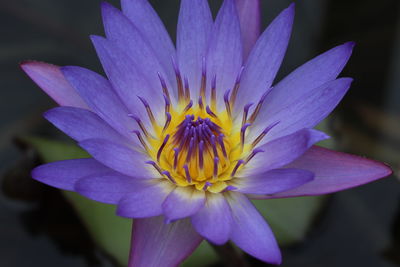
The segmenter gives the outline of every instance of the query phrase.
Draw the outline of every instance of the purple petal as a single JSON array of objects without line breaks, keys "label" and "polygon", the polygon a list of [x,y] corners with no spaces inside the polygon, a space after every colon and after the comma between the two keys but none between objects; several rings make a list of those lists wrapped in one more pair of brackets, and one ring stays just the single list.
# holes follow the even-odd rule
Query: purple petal
[{"label": "purple petal", "polygon": [[100,175],[96,174],[87,176],[78,180],[74,186],[74,191],[75,191],[88,198],[97,201],[110,204],[117,204],[124,195],[134,192],[143,190],[146,187],[151,185],[151,182],[149,180],[141,179],[136,179],[132,177],[122,175],[115,173],[117,174],[106,174]]},{"label": "purple petal", "polygon": [[61,106],[69,106],[82,108],[89,109],[87,105],[77,93],[73,87],[69,83],[65,78],[58,66],[41,62],[29,61],[21,63],[21,67],[32,80],[40,87],[56,102]]},{"label": "purple petal", "polygon": [[352,52],[355,43],[350,42],[334,48],[309,61],[294,71],[275,86],[266,99],[258,117],[258,121],[263,121],[267,118],[269,118],[269,114],[273,114],[277,111],[288,105],[295,99],[300,101],[305,99],[303,96],[308,94],[311,91],[335,79],[345,66]]},{"label": "purple petal", "polygon": [[292,134],[273,140],[258,148],[264,152],[257,153],[257,155],[247,163],[243,169],[236,174],[237,177],[250,177],[256,174],[261,174],[273,169],[279,168],[295,160],[304,153],[314,144],[327,138],[327,137],[324,133],[310,129],[303,129]]},{"label": "purple petal", "polygon": [[157,176],[148,166],[148,165],[144,163],[148,160],[146,155],[142,153],[125,146],[115,143],[109,141],[104,139],[89,139],[82,141],[78,144],[87,151],[97,160],[106,166],[119,172],[123,174],[137,178],[154,178]]},{"label": "purple petal", "polygon": [[[175,47],[171,39],[162,22],[147,0],[122,0],[121,4],[123,12],[133,23],[135,26],[146,39],[153,49],[164,68],[167,74],[167,78],[170,78],[173,83],[175,78],[174,71],[171,59],[176,57]],[[175,86],[176,82],[171,84]],[[176,94],[176,90],[172,92]]]},{"label": "purple petal", "polygon": [[151,100],[152,108],[156,108],[159,110],[163,110],[164,102],[161,86],[159,84],[156,88],[152,88],[143,77],[140,71],[136,68],[136,64],[130,60],[128,55],[112,42],[100,36],[91,36],[91,38],[104,69],[113,87],[120,98],[128,108],[130,113],[132,113],[140,117],[149,124],[146,111],[138,96],[143,97],[148,100]]},{"label": "purple petal", "polygon": [[244,59],[246,59],[260,35],[261,20],[260,7],[260,0],[236,0],[236,4],[241,28],[241,32],[243,45],[243,55]]},{"label": "purple petal", "polygon": [[295,161],[287,166],[290,168],[299,168],[311,171],[316,175],[313,181],[295,189],[273,195],[272,198],[306,196],[325,194],[347,189],[361,185],[391,175],[392,171],[388,166],[382,163],[361,157],[340,152],[334,151],[316,146],[314,146],[305,153],[305,154]]},{"label": "purple petal", "polygon": [[58,107],[50,110],[45,113],[43,116],[59,129],[77,141],[82,141],[86,139],[98,138],[105,139],[118,143],[129,144],[125,137],[122,136],[106,123],[96,114],[88,110],[71,107]]},{"label": "purple petal", "polygon": [[234,0],[225,0],[217,15],[210,41],[207,59],[207,77],[214,77],[216,74],[216,80],[217,88],[219,88],[219,95],[217,98],[219,102],[218,106],[223,106],[223,102],[222,93],[229,89],[233,88],[236,79],[243,63],[242,58],[242,47],[239,20]]},{"label": "purple petal", "polygon": [[171,192],[162,205],[163,212],[167,220],[168,221],[172,221],[190,216],[196,213],[199,209],[203,207],[205,202],[205,191],[200,191],[192,187],[176,187],[174,191]]},{"label": "purple petal", "polygon": [[233,224],[232,228],[231,239],[236,245],[249,254],[263,261],[274,264],[281,264],[281,255],[280,250],[273,234],[270,228],[263,218],[248,199],[243,195],[239,193],[229,192],[227,195],[227,199],[232,211],[233,217]]},{"label": "purple petal", "polygon": [[77,180],[83,177],[90,175],[101,175],[111,173],[115,173],[114,171],[106,167],[95,160],[90,158],[85,159],[77,159],[53,162],[39,166],[32,170],[31,174],[34,179],[51,186],[62,189],[72,191],[74,190],[74,185]]},{"label": "purple petal", "polygon": [[131,218],[143,218],[161,215],[163,212],[162,208],[162,204],[166,198],[175,187],[168,181],[164,179],[156,179],[149,181],[153,184],[142,189],[133,191],[126,195],[119,201],[118,205],[117,214],[124,217]]},{"label": "purple petal", "polygon": [[207,194],[207,200],[205,206],[196,213],[192,218],[192,223],[197,232],[205,238],[211,242],[219,245],[227,242],[230,237],[231,231],[232,221],[232,217],[229,205],[222,194]]},{"label": "purple petal", "polygon": [[[303,128],[313,128],[327,116],[337,105],[347,92],[353,80],[349,78],[341,78],[336,80],[328,82],[321,86],[307,92],[299,98],[293,100],[282,106],[272,114],[270,114],[259,123],[266,125],[268,125],[276,121],[280,122],[269,132],[264,141],[272,140],[279,137],[286,135]],[[256,125],[261,129],[260,125]],[[257,129],[253,130],[257,133]]]},{"label": "purple petal", "polygon": [[[128,94],[135,98],[139,95],[146,98],[155,104],[163,106],[162,88],[158,76],[158,72],[163,77],[168,78],[165,72],[150,44],[128,18],[123,15],[118,9],[103,1],[102,8],[103,20],[107,39],[112,41],[113,45],[104,47],[97,43],[94,37],[94,43],[101,59],[108,76],[115,87],[120,86],[123,81],[124,83],[118,92],[122,100],[125,100],[125,95]],[[168,79],[166,79],[167,86],[171,88]],[[129,108],[129,101],[124,101]]]},{"label": "purple petal", "polygon": [[260,174],[249,177],[236,179],[232,181],[232,185],[234,185],[237,189],[236,191],[247,194],[273,194],[285,191],[296,188],[309,182],[313,180],[314,174],[310,171],[299,169],[276,169]]},{"label": "purple petal", "polygon": [[237,111],[242,111],[244,105],[251,102],[256,103],[264,93],[271,86],[283,60],[289,41],[292,29],[295,9],[294,8],[294,4],[292,4],[279,15],[269,26],[260,37],[252,50],[246,63],[242,77],[237,99],[241,101],[237,101],[235,107]]},{"label": "purple petal", "polygon": [[173,223],[164,224],[162,216],[145,219],[139,219],[135,220],[133,226],[132,245],[128,267],[157,267],[161,266],[166,267],[172,267],[179,266],[179,264],[195,250],[202,240],[201,236],[198,235],[191,225],[189,219],[179,220]]},{"label": "purple petal", "polygon": [[130,118],[128,116],[129,112],[115,93],[109,82],[105,78],[98,74],[89,70],[79,67],[68,66],[70,67],[63,67],[62,71],[67,79],[94,112],[96,113],[105,121],[124,136],[136,143],[137,143],[137,139],[133,137],[131,131],[137,127],[135,122]]},{"label": "purple petal", "polygon": [[179,66],[183,75],[188,78],[192,99],[198,99],[202,73],[203,59],[206,55],[210,34],[212,29],[213,21],[210,9],[207,0],[182,0],[181,4],[178,23],[177,34],[177,50]]}]

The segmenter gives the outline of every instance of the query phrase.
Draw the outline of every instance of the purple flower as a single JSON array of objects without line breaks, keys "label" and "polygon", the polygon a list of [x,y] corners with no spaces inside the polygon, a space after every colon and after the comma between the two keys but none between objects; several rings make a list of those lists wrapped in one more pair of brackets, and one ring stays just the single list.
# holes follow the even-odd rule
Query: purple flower
[{"label": "purple flower", "polygon": [[75,191],[93,200],[118,205],[118,215],[134,219],[130,266],[175,266],[183,260],[205,239],[215,244],[223,244],[230,240],[246,252],[261,260],[276,264],[281,263],[281,255],[275,239],[268,225],[250,202],[249,198],[264,199],[319,195],[334,192],[367,183],[391,174],[390,168],[381,163],[315,146],[317,142],[327,138],[325,134],[312,128],[330,113],[346,93],[352,82],[351,78],[337,78],[350,56],[354,43],[347,43],[336,47],[304,64],[272,87],[273,82],[284,56],[291,33],[295,5],[288,6],[269,26],[263,33],[259,34],[259,1],[225,0],[214,22],[206,0],[182,0],[178,24],[176,49],[158,16],[146,0],[122,0],[122,12],[104,2],[102,8],[106,38],[95,36],[91,37],[108,79],[89,70],[79,67],[60,67],[38,62],[26,62],[21,65],[29,76],[61,106],[46,112],[45,117],[57,127],[77,141],[93,158],[62,161],[43,165],[33,170],[32,176],[39,181],[58,188]]}]

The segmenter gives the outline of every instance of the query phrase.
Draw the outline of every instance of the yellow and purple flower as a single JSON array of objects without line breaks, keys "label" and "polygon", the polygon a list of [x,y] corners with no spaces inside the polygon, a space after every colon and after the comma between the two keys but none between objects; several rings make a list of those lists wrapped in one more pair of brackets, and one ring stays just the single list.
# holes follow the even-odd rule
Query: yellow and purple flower
[{"label": "yellow and purple flower", "polygon": [[309,61],[272,87],[274,79],[283,59],[290,37],[294,15],[294,4],[283,11],[260,36],[259,29],[259,1],[225,0],[214,22],[206,0],[182,0],[178,23],[176,49],[156,13],[146,0],[122,0],[122,12],[106,3],[101,4],[106,37],[91,37],[106,74],[107,78],[81,67],[60,67],[38,62],[25,62],[21,66],[33,80],[61,106],[46,112],[45,117],[57,127],[77,141],[93,158],[62,161],[39,166],[32,173],[33,178],[54,187],[75,191],[93,200],[118,205],[117,214],[124,217],[134,218],[132,245],[129,266],[143,267],[160,266],[176,266],[184,259],[205,239],[215,244],[223,244],[230,240],[246,252],[263,261],[276,264],[281,262],[280,250],[268,225],[249,200],[319,195],[354,187],[389,175],[392,171],[384,164],[363,158],[329,150],[313,145],[328,136],[313,128],[332,111],[350,87],[352,78],[337,78],[351,55],[353,43],[340,45]]}]

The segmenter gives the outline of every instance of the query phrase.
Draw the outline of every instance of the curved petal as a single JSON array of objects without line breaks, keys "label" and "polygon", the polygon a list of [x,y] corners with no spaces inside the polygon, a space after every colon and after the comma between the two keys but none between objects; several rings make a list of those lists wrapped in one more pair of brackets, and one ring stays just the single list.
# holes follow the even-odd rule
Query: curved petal
[{"label": "curved petal", "polygon": [[232,185],[238,189],[234,191],[236,191],[247,194],[273,194],[286,191],[292,189],[296,188],[309,182],[313,180],[314,174],[310,171],[299,169],[295,169],[277,169],[269,171],[265,173],[260,174],[250,177],[236,179],[232,181]]},{"label": "curved petal", "polygon": [[78,159],[59,161],[46,164],[39,166],[32,170],[31,174],[34,179],[46,184],[57,188],[66,190],[73,191],[75,182],[81,178],[90,175],[100,175],[112,173],[117,173],[101,164],[95,160],[90,158],[86,158],[84,159]]},{"label": "curved petal", "polygon": [[[176,85],[175,78],[175,73],[173,68],[172,61],[176,56],[175,48],[171,39],[162,22],[147,0],[122,0],[121,4],[123,12],[132,22],[146,39],[153,49],[153,50],[163,66],[174,89]],[[173,93],[176,97],[176,90],[173,90]]]},{"label": "curved petal", "polygon": [[89,153],[97,160],[106,166],[119,172],[123,174],[137,178],[155,178],[161,176],[150,169],[145,163],[147,160],[146,155],[142,153],[125,146],[115,143],[109,141],[104,139],[86,139],[78,144]]},{"label": "curved petal", "polygon": [[117,214],[120,216],[130,218],[143,218],[161,215],[163,211],[162,208],[162,204],[166,198],[175,187],[174,185],[164,179],[153,180],[147,182],[152,184],[152,185],[141,189],[136,191],[131,192],[123,197],[118,203]]},{"label": "curved petal", "polygon": [[210,40],[210,44],[208,50],[208,54],[206,59],[207,63],[207,76],[211,78],[216,76],[217,99],[219,102],[218,107],[224,106],[222,96],[226,90],[233,88],[236,79],[243,63],[242,58],[242,47],[240,29],[240,24],[234,0],[225,0],[217,15]]},{"label": "curved petal", "polygon": [[262,121],[268,118],[269,114],[274,114],[283,107],[288,105],[294,99],[303,99],[303,95],[307,95],[310,91],[323,85],[330,81],[334,80],[340,73],[346,64],[351,55],[354,45],[353,41],[334,48],[318,56],[296,69],[276,85],[265,100],[257,120],[256,121]]},{"label": "curved petal", "polygon": [[282,12],[268,27],[259,38],[250,54],[245,66],[240,83],[237,99],[240,100],[235,103],[235,108],[237,112],[241,111],[245,105],[251,102],[256,103],[265,92],[272,84],[283,60],[289,41],[292,29],[295,11],[294,4],[292,4]]},{"label": "curved petal", "polygon": [[117,143],[121,143],[127,145],[130,143],[125,138],[117,132],[110,126],[103,121],[98,115],[88,110],[71,107],[57,107],[45,112],[44,117],[59,129],[77,141],[82,141],[86,139],[97,138],[106,139]]},{"label": "curved petal", "polygon": [[138,96],[144,97],[147,100],[152,104],[151,108],[156,110],[156,119],[164,107],[164,101],[161,86],[158,85],[156,88],[152,88],[143,77],[143,75],[134,62],[130,60],[129,56],[111,41],[99,36],[90,36],[104,69],[113,87],[120,98],[128,108],[130,112],[142,118],[148,124],[149,122],[145,108]]},{"label": "curved petal", "polygon": [[316,146],[315,145],[302,156],[292,163],[287,166],[290,168],[300,168],[312,171],[315,175],[314,180],[295,189],[273,195],[267,198],[275,198],[319,195],[347,189],[377,180],[392,174],[392,169],[383,163],[361,157],[340,152],[334,151]]},{"label": "curved petal", "polygon": [[97,174],[86,176],[78,180],[74,185],[74,190],[84,196],[90,199],[104,203],[113,204],[117,204],[122,197],[127,194],[131,194],[133,192],[139,191],[150,185],[149,180],[141,179],[135,179],[135,178],[123,175],[116,173],[114,174],[105,174],[99,175]]},{"label": "curved petal", "polygon": [[242,194],[233,192],[229,192],[227,195],[227,199],[232,211],[233,217],[233,224],[232,228],[231,239],[236,245],[249,254],[263,261],[274,264],[281,264],[281,255],[280,250],[273,234],[270,228],[264,219],[248,199]]},{"label": "curved petal", "polygon": [[259,147],[262,153],[259,153],[245,165],[246,166],[235,175],[238,177],[251,177],[257,174],[261,174],[273,169],[283,167],[296,159],[304,153],[314,144],[322,140],[327,139],[327,135],[318,131],[310,129],[303,129],[292,134],[271,141]]},{"label": "curved petal", "polygon": [[207,199],[204,207],[201,208],[192,218],[192,223],[197,232],[205,238],[211,242],[220,245],[226,243],[230,237],[232,226],[232,216],[230,208],[223,194],[207,194]]},{"label": "curved petal", "polygon": [[281,122],[274,127],[273,127],[264,140],[265,141],[271,140],[286,135],[303,128],[313,128],[327,116],[328,116],[344,96],[350,87],[353,80],[350,78],[342,78],[328,82],[325,84],[308,92],[297,99],[294,99],[286,105],[281,106],[280,110],[276,110],[276,113],[270,115],[261,122],[267,125],[276,121]]},{"label": "curved petal", "polygon": [[260,0],[236,0],[236,4],[240,23],[241,31],[243,46],[243,58],[246,59],[260,35],[261,22],[260,5]]},{"label": "curved petal", "polygon": [[203,207],[205,202],[205,191],[200,191],[192,187],[176,187],[175,190],[170,193],[162,205],[163,212],[166,218],[166,221],[170,222],[190,216],[196,213],[199,209]]},{"label": "curved petal", "polygon": [[75,90],[65,78],[63,74],[60,70],[60,67],[55,65],[49,64],[43,62],[29,61],[21,63],[21,67],[30,78],[58,104],[61,106],[68,106],[77,107],[85,109],[89,109],[87,105],[78,94]]},{"label": "curved petal", "polygon": [[135,143],[138,143],[137,139],[133,137],[131,131],[137,127],[135,122],[128,116],[129,112],[115,93],[109,82],[102,76],[96,73],[81,67],[68,66],[61,69],[66,78],[94,112],[115,129],[124,136]]},{"label": "curved petal", "polygon": [[[126,94],[132,94],[135,99],[139,95],[148,99],[149,103],[154,103],[155,106],[159,105],[163,106],[164,100],[162,96],[162,89],[158,75],[158,73],[163,77],[167,78],[166,74],[150,44],[128,18],[123,15],[118,9],[103,1],[102,6],[102,10],[105,32],[108,39],[115,43],[115,46],[110,49],[110,51],[106,51],[107,55],[103,55],[104,51],[98,45],[95,40],[94,42],[105,69],[112,83],[115,84],[116,77],[112,77],[113,73],[117,75],[117,79],[126,81],[126,84],[120,90],[122,91],[127,90]],[[168,88],[172,89],[168,79],[165,79]],[[120,96],[124,101],[124,96],[119,92]],[[116,68],[123,71],[112,71]],[[109,62],[110,59],[115,62]],[[118,45],[118,49],[114,48]]]},{"label": "curved petal", "polygon": [[202,238],[196,232],[191,225],[189,219],[179,220],[173,223],[167,224],[163,223],[163,216],[150,218],[135,220],[133,224],[132,243],[128,267],[157,267],[161,266],[166,267],[172,267],[179,266],[180,263],[194,251],[201,242]]},{"label": "curved petal", "polygon": [[177,56],[180,69],[184,77],[187,77],[190,87],[191,92],[191,97],[196,100],[198,99],[200,88],[202,74],[203,58],[205,59],[210,35],[212,29],[213,21],[210,9],[207,0],[182,0],[181,4],[178,22],[177,35]]}]

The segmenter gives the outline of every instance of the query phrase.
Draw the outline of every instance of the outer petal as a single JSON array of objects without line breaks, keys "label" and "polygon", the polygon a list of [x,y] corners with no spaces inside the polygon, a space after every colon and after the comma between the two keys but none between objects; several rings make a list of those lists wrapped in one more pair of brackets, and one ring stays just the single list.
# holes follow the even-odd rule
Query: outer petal
[{"label": "outer petal", "polygon": [[94,112],[95,112],[104,120],[120,133],[137,144],[136,138],[133,138],[131,131],[136,128],[136,124],[132,119],[128,117],[129,112],[114,91],[110,84],[105,78],[98,74],[89,70],[79,67],[63,67],[62,71],[67,79],[78,92],[80,95]]},{"label": "outer petal", "polygon": [[174,191],[171,192],[162,205],[163,212],[168,222],[172,221],[190,216],[196,213],[199,209],[203,207],[205,202],[205,191],[200,191],[190,187],[176,187]]},{"label": "outer petal", "polygon": [[232,185],[236,186],[238,192],[249,194],[272,194],[281,192],[296,188],[309,182],[313,180],[314,174],[310,171],[299,169],[276,169],[267,172],[250,177],[245,178],[241,179],[236,179],[232,181]]},{"label": "outer petal", "polygon": [[303,129],[292,134],[274,140],[258,148],[264,151],[256,155],[250,162],[246,164],[244,168],[235,175],[238,177],[251,177],[257,174],[261,174],[273,169],[282,167],[296,159],[308,150],[315,143],[328,138],[324,133],[310,129]]},{"label": "outer petal", "polygon": [[213,243],[220,245],[226,243],[230,237],[232,226],[232,216],[230,208],[223,194],[207,194],[207,200],[205,206],[196,213],[192,218],[192,223],[197,232],[201,234],[205,238]]},{"label": "outer petal", "polygon": [[234,0],[225,0],[217,16],[210,41],[207,59],[207,76],[212,78],[212,77],[216,76],[216,87],[218,88],[217,97],[219,102],[218,106],[223,106],[223,95],[226,90],[232,89],[238,74],[243,63],[242,58],[242,49],[239,20]]},{"label": "outer petal", "polygon": [[[263,33],[258,40],[250,54],[245,66],[241,81],[237,99],[235,106],[238,112],[241,111],[244,105],[250,102],[256,103],[266,90],[270,88],[279,69],[285,54],[289,41],[292,29],[295,9],[294,8],[294,4],[292,4],[279,15],[268,27]],[[248,2],[255,2],[253,0]]]},{"label": "outer petal", "polygon": [[315,175],[315,179],[309,183],[292,190],[273,195],[272,198],[306,196],[326,194],[358,186],[390,175],[392,171],[388,166],[382,163],[361,157],[314,146],[301,157],[287,166],[290,168],[300,168],[312,171]]},{"label": "outer petal", "polygon": [[260,33],[261,22],[260,5],[260,0],[236,0],[236,2],[240,24],[243,46],[243,56],[245,60],[259,37]]},{"label": "outer petal", "polygon": [[[121,71],[116,73],[117,79],[126,81],[128,83],[123,87],[135,98],[139,95],[148,99],[156,105],[163,105],[164,101],[162,94],[162,88],[158,76],[158,72],[164,77],[168,78],[164,70],[150,44],[128,18],[123,15],[118,9],[109,4],[104,2],[102,5],[102,11],[105,30],[107,38],[115,43],[118,49],[112,46],[111,51],[107,51],[111,60],[113,60],[111,68],[120,68],[125,65],[126,67]],[[96,46],[96,42],[94,42],[103,64],[113,84],[116,77],[110,77],[111,74],[116,74],[112,70],[108,69],[111,63],[105,60],[104,52]],[[172,88],[167,79],[168,88]],[[120,95],[123,100],[124,96]],[[131,78],[128,76],[135,76]],[[133,84],[131,81],[133,78]]]},{"label": "outer petal", "polygon": [[281,264],[281,254],[278,245],[270,228],[263,218],[247,198],[243,195],[239,193],[229,192],[227,195],[227,199],[231,208],[233,216],[233,226],[231,236],[231,240],[239,247],[251,255],[263,261],[274,264]]},{"label": "outer petal", "polygon": [[31,174],[34,179],[51,186],[62,189],[72,191],[74,190],[74,185],[77,180],[83,177],[90,175],[101,175],[105,174],[116,173],[116,172],[101,164],[95,160],[90,158],[85,159],[77,159],[53,162],[39,166],[34,169]]},{"label": "outer petal", "polygon": [[137,178],[155,178],[156,174],[147,168],[145,163],[147,159],[145,155],[142,153],[125,146],[115,143],[109,141],[104,139],[86,139],[78,144],[87,151],[97,160],[107,166],[123,174]]},{"label": "outer petal", "polygon": [[[277,121],[281,122],[271,130],[263,141],[265,142],[286,135],[303,128],[312,128],[325,118],[338,104],[348,90],[353,80],[349,78],[341,78],[336,80],[328,82],[325,84],[312,90],[306,92],[298,98],[294,98],[286,104],[282,105],[271,114],[261,120],[259,118],[259,124],[256,123],[253,133],[258,133],[264,129],[260,127],[263,123],[263,127]],[[259,114],[260,118],[264,115],[263,114]]]},{"label": "outer petal", "polygon": [[44,117],[57,127],[59,129],[67,134],[78,142],[86,139],[97,138],[106,139],[118,143],[129,144],[125,137],[124,137],[117,132],[110,126],[103,121],[98,115],[90,111],[84,109],[71,107],[57,107],[45,112]]},{"label": "outer petal", "polygon": [[[171,60],[171,59],[175,58],[175,48],[171,39],[162,22],[147,0],[122,0],[121,4],[123,12],[133,23],[150,44],[164,68],[173,86],[175,85],[174,80],[175,79],[173,66]],[[174,89],[172,93],[177,93]]]},{"label": "outer petal", "polygon": [[191,91],[191,97],[196,100],[198,98],[201,80],[203,60],[206,56],[209,39],[213,23],[211,12],[207,0],[182,0],[181,4],[178,23],[177,34],[177,50],[179,66],[182,73],[188,79]]},{"label": "outer petal", "polygon": [[[160,85],[155,88],[151,88],[147,81],[143,78],[143,74],[139,71],[134,62],[130,59],[128,55],[112,42],[102,37],[96,36],[90,36],[95,47],[104,69],[113,87],[122,101],[123,101],[128,108],[130,112],[140,117],[140,118],[147,118],[145,107],[138,97],[139,96],[143,97],[147,100],[151,99],[152,107],[159,111],[163,109],[164,105],[164,100],[162,100],[162,90]],[[148,122],[148,119],[143,120]]]},{"label": "outer petal", "polygon": [[173,267],[177,266],[194,251],[197,246],[201,243],[202,239],[196,232],[191,225],[189,219],[179,220],[173,223],[165,224],[162,217],[154,217],[152,218],[135,220],[133,226],[132,245],[128,267],[157,267],[161,266],[166,267]]},{"label": "outer petal", "polygon": [[131,218],[143,218],[161,215],[163,211],[162,210],[162,204],[168,195],[175,187],[170,182],[163,179],[158,179],[150,182],[154,184],[143,189],[132,192],[121,199],[118,204],[117,214],[124,217]]},{"label": "outer petal", "polygon": [[58,66],[41,62],[31,61],[26,61],[21,64],[21,67],[34,82],[40,87],[57,103],[62,106],[68,106],[77,107],[81,108],[88,109],[87,105],[77,93],[73,87],[69,83],[65,78]]},{"label": "outer petal", "polygon": [[352,52],[355,43],[350,42],[334,48],[314,58],[295,70],[275,86],[266,99],[257,120],[262,121],[268,118],[268,114],[273,114],[284,106],[286,106],[294,99],[302,99],[302,96],[306,94],[310,91],[321,86],[326,83],[335,79],[345,66]]},{"label": "outer petal", "polygon": [[80,179],[75,183],[74,187],[75,191],[88,198],[97,201],[110,204],[117,204],[122,197],[126,194],[142,190],[151,184],[150,180],[140,179],[136,179],[132,177],[126,176],[116,173],[112,174],[106,174],[100,175],[96,174],[84,177]]}]

